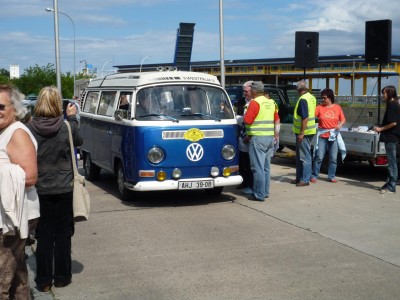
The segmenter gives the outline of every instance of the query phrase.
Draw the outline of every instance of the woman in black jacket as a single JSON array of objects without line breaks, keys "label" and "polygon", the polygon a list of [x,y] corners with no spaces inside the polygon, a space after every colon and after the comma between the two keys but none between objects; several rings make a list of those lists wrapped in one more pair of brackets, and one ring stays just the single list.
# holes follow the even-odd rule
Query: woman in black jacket
[{"label": "woman in black jacket", "polygon": [[[45,292],[49,291],[53,284],[57,287],[63,287],[69,285],[72,277],[71,268],[71,238],[74,232],[73,212],[72,208],[73,188],[73,172],[68,130],[64,120],[62,108],[62,99],[60,93],[56,87],[44,87],[40,92],[33,112],[34,116],[27,125],[36,139],[38,144],[37,160],[38,164],[38,178],[36,186],[40,204],[40,216],[36,231],[37,246],[36,255],[37,270],[35,279],[38,290]],[[71,126],[74,146],[79,147],[82,143],[76,116],[76,105],[69,104],[66,110],[67,120]]]},{"label": "woman in black jacket", "polygon": [[386,108],[382,122],[382,127],[375,127],[375,131],[380,133],[380,141],[385,143],[386,154],[388,162],[388,177],[386,182],[380,190],[380,194],[389,193],[395,193],[398,174],[396,154],[396,150],[400,134],[400,106],[396,90],[394,86],[387,86],[382,89],[382,93],[386,103]]}]

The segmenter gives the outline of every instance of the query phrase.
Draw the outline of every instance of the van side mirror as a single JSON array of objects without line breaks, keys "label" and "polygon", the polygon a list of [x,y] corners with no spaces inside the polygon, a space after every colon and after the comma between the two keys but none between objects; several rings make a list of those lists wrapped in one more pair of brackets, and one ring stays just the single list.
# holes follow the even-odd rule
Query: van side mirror
[{"label": "van side mirror", "polygon": [[128,119],[128,111],[123,109],[117,109],[114,114],[114,119],[117,121],[122,121],[124,119]]}]

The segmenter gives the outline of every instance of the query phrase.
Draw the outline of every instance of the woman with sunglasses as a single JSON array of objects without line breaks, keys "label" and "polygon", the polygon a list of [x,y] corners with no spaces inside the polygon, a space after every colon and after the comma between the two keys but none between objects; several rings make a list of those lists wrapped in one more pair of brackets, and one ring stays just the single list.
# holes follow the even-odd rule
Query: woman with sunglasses
[{"label": "woman with sunglasses", "polygon": [[36,155],[36,141],[26,126],[20,122],[28,112],[21,102],[24,96],[16,89],[10,85],[0,84],[0,196],[1,200],[0,207],[0,299],[30,299],[30,293],[25,254],[25,241],[29,234],[29,229],[33,230],[35,226],[35,221],[39,216],[39,203],[34,185],[37,181],[38,173]]},{"label": "woman with sunglasses", "polygon": [[396,155],[396,148],[399,141],[400,133],[400,106],[395,86],[387,86],[382,89],[382,93],[386,104],[386,107],[381,127],[374,127],[374,130],[380,134],[380,141],[385,143],[386,154],[388,162],[388,175],[386,183],[381,187],[380,192],[381,194],[388,193],[395,193],[398,174]]},{"label": "woman with sunglasses", "polygon": [[330,89],[324,89],[321,93],[322,103],[316,107],[315,115],[318,120],[317,142],[314,151],[314,163],[310,182],[316,183],[320,172],[320,168],[326,152],[329,151],[328,181],[336,184],[337,180],[335,177],[337,165],[337,159],[339,147],[343,150],[344,144],[341,139],[339,131],[345,122],[345,117],[342,108],[338,105],[334,103],[334,92]]}]

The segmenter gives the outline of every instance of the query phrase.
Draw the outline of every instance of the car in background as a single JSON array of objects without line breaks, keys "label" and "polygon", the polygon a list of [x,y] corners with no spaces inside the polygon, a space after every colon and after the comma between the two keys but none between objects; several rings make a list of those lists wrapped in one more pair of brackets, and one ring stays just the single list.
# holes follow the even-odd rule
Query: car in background
[{"label": "car in background", "polygon": [[230,86],[226,86],[225,89],[228,94],[228,95],[233,106],[235,107],[237,101],[244,97],[243,94],[243,85],[232,85]]}]

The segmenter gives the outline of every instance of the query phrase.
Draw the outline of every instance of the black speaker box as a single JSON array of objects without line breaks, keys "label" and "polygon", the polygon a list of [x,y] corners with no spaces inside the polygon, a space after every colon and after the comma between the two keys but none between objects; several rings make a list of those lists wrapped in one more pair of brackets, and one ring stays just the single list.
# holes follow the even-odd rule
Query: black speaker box
[{"label": "black speaker box", "polygon": [[295,39],[295,67],[300,68],[313,68],[318,66],[318,58],[319,36],[319,32],[296,32]]},{"label": "black speaker box", "polygon": [[392,20],[378,20],[376,21],[366,21],[365,42],[365,63],[387,63],[391,61],[391,52],[392,30]]}]

